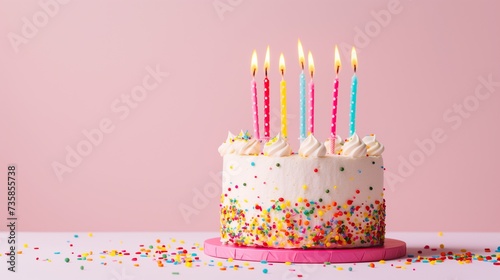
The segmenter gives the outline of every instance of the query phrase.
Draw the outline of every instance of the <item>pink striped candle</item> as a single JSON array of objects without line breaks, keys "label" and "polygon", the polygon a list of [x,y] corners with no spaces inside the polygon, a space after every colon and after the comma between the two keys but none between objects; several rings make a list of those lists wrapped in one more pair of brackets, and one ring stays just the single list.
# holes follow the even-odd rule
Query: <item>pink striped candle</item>
[{"label": "pink striped candle", "polygon": [[259,128],[258,107],[257,92],[257,88],[255,79],[255,75],[257,70],[257,55],[255,50],[254,49],[252,56],[251,67],[252,77],[251,86],[253,107],[253,121],[254,135],[255,139],[261,140],[260,139]]},{"label": "pink striped candle", "polygon": [[309,132],[310,134],[314,134],[314,106],[315,100],[314,102],[315,87],[313,78],[315,69],[314,67],[314,63],[312,55],[310,51],[309,50],[308,57],[308,63],[310,74],[309,93]]},{"label": "pink striped candle", "polygon": [[336,77],[334,83],[333,97],[332,104],[332,113],[330,143],[330,147],[328,147],[331,155],[335,154],[335,149],[336,127],[337,113],[338,93],[338,89],[339,85],[338,74],[340,69],[341,63],[339,54],[337,46],[335,46],[335,62],[334,64],[336,73]]},{"label": "pink striped candle", "polygon": [[267,141],[270,139],[270,83],[268,77],[268,70],[270,67],[270,56],[269,45],[267,48],[265,60],[264,65],[265,74],[264,83],[264,136],[264,140]]},{"label": "pink striped candle", "polygon": [[336,128],[337,107],[338,99],[338,88],[339,84],[338,75],[337,75],[334,81],[333,99],[332,106],[331,132],[330,139],[330,145],[329,149],[331,154],[335,154],[335,148]]}]

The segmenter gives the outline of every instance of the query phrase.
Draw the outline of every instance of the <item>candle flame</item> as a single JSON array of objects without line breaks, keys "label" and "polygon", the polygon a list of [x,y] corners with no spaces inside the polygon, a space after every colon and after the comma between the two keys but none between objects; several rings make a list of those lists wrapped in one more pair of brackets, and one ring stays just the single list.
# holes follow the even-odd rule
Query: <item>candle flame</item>
[{"label": "candle flame", "polygon": [[351,55],[351,63],[354,70],[354,72],[356,72],[358,65],[357,57],[355,48],[353,45]]},{"label": "candle flame", "polygon": [[312,78],[314,74],[314,72],[315,70],[313,57],[311,52],[309,50],[308,55],[308,64],[311,77]]},{"label": "candle flame", "polygon": [[265,75],[267,76],[268,69],[270,68],[270,50],[268,45],[266,52],[265,60],[264,65]]},{"label": "candle flame", "polygon": [[305,60],[303,49],[302,46],[300,39],[298,41],[298,49],[299,59],[299,63],[303,71],[304,68]]},{"label": "candle flame", "polygon": [[337,74],[338,74],[341,66],[341,62],[339,53],[337,45],[335,45],[335,50],[334,61],[334,65],[336,73]]},{"label": "candle flame", "polygon": [[284,58],[283,53],[280,54],[279,63],[279,69],[281,73],[282,76],[284,76],[285,68],[285,62]]},{"label": "candle flame", "polygon": [[252,54],[251,65],[251,72],[253,76],[255,76],[257,69],[257,54],[255,49]]}]

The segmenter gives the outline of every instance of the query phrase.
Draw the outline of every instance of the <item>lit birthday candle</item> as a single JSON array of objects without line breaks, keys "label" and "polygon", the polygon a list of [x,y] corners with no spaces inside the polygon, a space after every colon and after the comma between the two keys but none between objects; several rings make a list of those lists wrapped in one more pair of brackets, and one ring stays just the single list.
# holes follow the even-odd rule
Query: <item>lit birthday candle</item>
[{"label": "lit birthday candle", "polygon": [[336,73],[336,76],[334,82],[334,86],[332,102],[332,113],[331,126],[330,143],[330,147],[327,147],[332,155],[333,155],[335,150],[336,128],[337,112],[338,96],[338,92],[339,82],[338,75],[341,65],[340,57],[337,46],[335,46],[334,68]]},{"label": "lit birthday candle", "polygon": [[284,78],[285,68],[285,62],[284,58],[283,53],[280,54],[279,63],[279,68],[282,78],[280,84],[280,96],[281,118],[281,136],[286,139],[287,137],[287,114],[286,95],[287,97],[286,88],[286,82]]},{"label": "lit birthday candle", "polygon": [[252,99],[253,105],[252,103],[253,113],[253,119],[254,135],[257,140],[261,139],[260,138],[259,129],[259,125],[257,95],[257,89],[256,85],[255,76],[257,69],[257,55],[255,49],[252,54],[251,65],[252,80],[251,83]]},{"label": "lit birthday candle", "polygon": [[352,48],[351,57],[351,62],[354,72],[353,77],[352,75],[351,94],[350,115],[350,134],[349,132],[350,138],[356,131],[356,111],[357,95],[357,91],[358,79],[356,74],[357,68],[358,65],[356,52],[354,47]]},{"label": "lit birthday candle", "polygon": [[301,42],[298,39],[298,45],[299,63],[302,70],[300,76],[299,75],[300,85],[300,97],[299,104],[300,108],[299,112],[300,116],[300,141],[302,142],[306,137],[306,84],[305,80],[304,67],[305,61],[304,54]]},{"label": "lit birthday candle", "polygon": [[268,77],[268,70],[270,66],[270,54],[269,45],[267,48],[264,65],[265,76],[264,81],[264,127],[264,138],[267,142],[268,141],[270,137],[270,83]]},{"label": "lit birthday candle", "polygon": [[309,132],[310,134],[314,134],[314,103],[315,103],[314,99],[315,87],[313,79],[315,68],[314,69],[314,64],[313,57],[310,51],[308,53],[308,65],[310,74],[309,93]]}]

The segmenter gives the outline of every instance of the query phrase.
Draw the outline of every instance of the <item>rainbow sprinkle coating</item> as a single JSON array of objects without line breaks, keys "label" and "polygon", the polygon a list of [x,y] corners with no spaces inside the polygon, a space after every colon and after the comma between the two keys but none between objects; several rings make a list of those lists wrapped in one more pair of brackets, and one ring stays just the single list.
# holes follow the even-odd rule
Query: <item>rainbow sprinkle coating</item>
[{"label": "rainbow sprinkle coating", "polygon": [[[382,245],[384,241],[385,225],[385,201],[364,206],[354,205],[352,200],[339,203],[335,202],[326,205],[320,202],[304,200],[293,204],[280,198],[273,203],[271,207],[264,209],[259,205],[255,206],[262,214],[247,220],[245,213],[236,199],[229,199],[229,204],[221,207],[221,234],[223,238],[228,238],[228,244],[247,246],[278,247],[325,248],[343,247],[350,245],[355,245],[360,247]],[[320,223],[312,224],[311,218],[319,219]],[[230,226],[233,222],[238,224],[237,230]],[[333,217],[329,219],[320,218],[323,216]],[[281,215],[275,215],[282,212],[285,216]]]}]

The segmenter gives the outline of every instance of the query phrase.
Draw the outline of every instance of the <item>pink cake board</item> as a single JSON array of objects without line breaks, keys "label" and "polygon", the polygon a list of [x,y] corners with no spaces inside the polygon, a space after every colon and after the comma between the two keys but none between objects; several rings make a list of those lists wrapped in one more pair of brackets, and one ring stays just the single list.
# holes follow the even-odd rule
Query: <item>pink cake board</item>
[{"label": "pink cake board", "polygon": [[244,247],[239,246],[225,245],[220,242],[220,238],[212,238],[206,240],[204,244],[204,253],[210,256],[221,258],[232,258],[235,260],[258,261],[265,260],[269,262],[315,263],[326,263],[324,262],[337,263],[370,262],[374,261],[396,259],[406,255],[406,243],[402,241],[394,239],[385,238],[385,244],[382,246],[367,248],[326,249],[287,249]]}]

